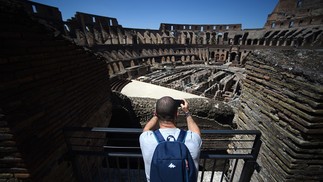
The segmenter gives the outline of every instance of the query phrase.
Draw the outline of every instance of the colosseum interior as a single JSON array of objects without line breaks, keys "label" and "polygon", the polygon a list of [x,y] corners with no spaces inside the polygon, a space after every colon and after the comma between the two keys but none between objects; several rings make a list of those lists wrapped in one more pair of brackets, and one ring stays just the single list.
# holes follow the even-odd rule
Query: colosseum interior
[{"label": "colosseum interior", "polygon": [[63,21],[59,8],[24,0],[0,0],[1,39],[0,72],[1,76],[0,93],[0,181],[76,181],[67,154],[62,131],[63,127],[142,127],[150,116],[155,99],[147,98],[128,97],[122,93],[123,88],[136,81],[157,85],[200,96],[200,98],[189,98],[193,115],[201,125],[201,129],[224,129],[257,130],[261,131],[262,146],[257,161],[261,167],[260,171],[253,174],[251,181],[323,181],[323,8],[323,0],[280,0],[261,29],[242,29],[242,24],[176,24],[160,23],[160,29],[146,29],[124,28],[115,18],[78,12],[67,21]]}]

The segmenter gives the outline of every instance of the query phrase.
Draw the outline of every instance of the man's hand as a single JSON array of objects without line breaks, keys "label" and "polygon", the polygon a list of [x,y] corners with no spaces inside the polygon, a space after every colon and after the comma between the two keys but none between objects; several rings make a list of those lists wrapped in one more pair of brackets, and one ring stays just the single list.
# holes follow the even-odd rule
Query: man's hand
[{"label": "man's hand", "polygon": [[197,134],[201,136],[201,134],[200,130],[198,126],[193,119],[190,113],[189,112],[189,107],[188,103],[184,98],[183,101],[184,99],[184,104],[181,104],[181,107],[184,112],[185,112],[187,123],[188,129]]},{"label": "man's hand", "polygon": [[185,113],[189,112],[189,107],[188,102],[184,99],[183,98],[184,104],[182,102],[181,107],[182,109]]}]

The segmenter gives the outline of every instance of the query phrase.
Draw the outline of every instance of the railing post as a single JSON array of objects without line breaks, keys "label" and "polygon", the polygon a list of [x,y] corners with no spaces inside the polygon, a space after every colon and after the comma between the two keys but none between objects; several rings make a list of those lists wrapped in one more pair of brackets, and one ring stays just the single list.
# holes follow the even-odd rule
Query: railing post
[{"label": "railing post", "polygon": [[253,155],[253,159],[245,159],[244,165],[241,173],[239,182],[248,182],[250,181],[255,169],[257,169],[258,173],[260,171],[260,167],[257,163],[256,161],[259,153],[262,141],[260,139],[261,134],[257,134],[259,135],[256,135],[253,146],[253,150],[251,152],[252,157]]}]

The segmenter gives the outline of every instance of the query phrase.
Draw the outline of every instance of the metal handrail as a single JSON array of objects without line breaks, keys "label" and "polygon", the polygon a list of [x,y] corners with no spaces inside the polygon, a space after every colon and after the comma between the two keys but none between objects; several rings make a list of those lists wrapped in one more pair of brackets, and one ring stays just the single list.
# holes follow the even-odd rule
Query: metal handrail
[{"label": "metal handrail", "polygon": [[[72,127],[70,128],[64,128],[64,134],[69,153],[70,158],[72,162],[74,171],[80,181],[105,181],[106,178],[113,181],[114,171],[117,170],[119,178],[114,180],[118,181],[125,176],[119,175],[126,169],[128,180],[135,178],[129,174],[135,170],[130,167],[135,163],[137,174],[134,181],[145,181],[145,178],[142,157],[139,145],[135,146],[133,144],[135,140],[139,141],[139,138],[131,138],[131,145],[121,145],[116,135],[121,136],[137,135],[138,136],[142,133],[142,129],[134,128],[121,128],[79,127]],[[214,137],[221,137],[213,139],[205,140],[202,144],[213,145],[215,141],[216,147],[203,148],[200,155],[200,165],[201,170],[199,174],[199,181],[205,181],[207,172],[211,174],[210,182],[215,176],[216,168],[219,168],[218,162],[222,161],[223,164],[220,171],[221,175],[221,180],[231,181],[235,178],[239,177],[239,181],[250,181],[252,175],[255,170],[259,171],[260,169],[256,161],[261,145],[261,132],[257,130],[201,130],[203,141],[203,136]],[[240,174],[236,174],[238,161],[243,161],[242,169]],[[227,144],[238,143],[248,144],[245,146],[226,147]],[[238,135],[245,135],[251,137],[247,139],[232,138]],[[122,138],[121,142],[129,141],[128,138]],[[106,167],[102,167],[101,162],[105,161]],[[98,166],[93,171],[93,166]],[[213,166],[211,170],[208,166]],[[126,164],[126,166],[121,166]]]}]

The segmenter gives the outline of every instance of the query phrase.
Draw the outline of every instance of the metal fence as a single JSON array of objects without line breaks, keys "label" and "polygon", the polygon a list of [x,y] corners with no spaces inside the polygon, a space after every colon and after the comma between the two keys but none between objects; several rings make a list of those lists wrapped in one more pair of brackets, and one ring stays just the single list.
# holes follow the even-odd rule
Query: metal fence
[{"label": "metal fence", "polygon": [[[139,145],[139,139],[142,129],[124,128],[66,128],[64,131],[65,140],[68,148],[69,157],[73,166],[74,174],[79,181],[132,181],[138,182],[146,180],[141,152]],[[200,157],[198,181],[250,181],[252,175],[255,169],[259,172],[260,168],[256,161],[261,145],[261,133],[256,130],[202,130],[202,139],[203,143]]]}]

